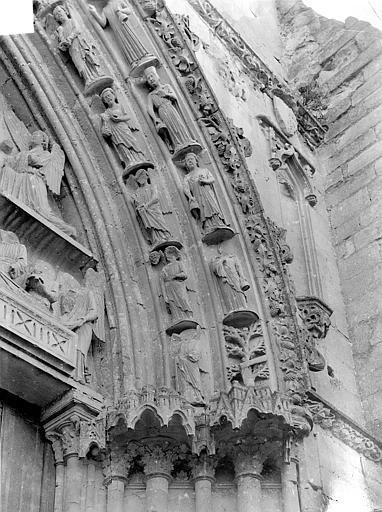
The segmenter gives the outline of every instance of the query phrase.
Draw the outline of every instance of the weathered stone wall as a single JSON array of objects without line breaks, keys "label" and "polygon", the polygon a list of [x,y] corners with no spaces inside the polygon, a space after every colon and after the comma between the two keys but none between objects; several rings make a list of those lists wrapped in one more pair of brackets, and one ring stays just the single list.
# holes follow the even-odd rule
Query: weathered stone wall
[{"label": "weathered stone wall", "polygon": [[289,77],[296,87],[311,87],[305,99],[322,110],[324,123],[329,127],[326,143],[319,153],[322,170],[326,175],[326,203],[332,230],[332,237],[336,252],[349,329],[349,340],[353,348],[358,384],[361,395],[367,425],[375,435],[382,436],[380,412],[382,396],[381,361],[381,251],[380,247],[381,225],[381,140],[382,98],[380,86],[382,71],[382,34],[368,24],[349,17],[344,24],[320,17],[297,2],[285,3],[281,11],[287,41],[286,52],[289,59]]}]

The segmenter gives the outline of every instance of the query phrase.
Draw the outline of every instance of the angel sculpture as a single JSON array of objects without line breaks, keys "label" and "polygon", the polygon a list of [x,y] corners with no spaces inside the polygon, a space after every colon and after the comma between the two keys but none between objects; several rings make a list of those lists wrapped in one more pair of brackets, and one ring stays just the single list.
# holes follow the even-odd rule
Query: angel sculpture
[{"label": "angel sculpture", "polygon": [[104,280],[100,274],[92,269],[87,269],[85,276],[85,286],[81,286],[70,274],[63,273],[59,276],[60,286],[60,290],[58,304],[58,312],[60,317],[60,321],[68,328],[74,331],[78,335],[76,378],[80,383],[86,383],[89,372],[87,365],[88,353],[93,339],[103,342],[105,341],[104,318]]},{"label": "angel sculpture", "polygon": [[101,132],[105,139],[109,139],[113,144],[119,156],[121,163],[125,170],[125,175],[139,168],[153,167],[152,163],[147,161],[144,154],[140,148],[138,142],[133,134],[133,130],[138,132],[139,128],[121,107],[114,91],[112,88],[107,88],[100,93],[102,101],[106,109],[100,116],[101,120]]},{"label": "angel sculpture", "polygon": [[91,37],[81,28],[78,25],[66,8],[62,5],[58,5],[53,10],[53,15],[54,19],[58,24],[55,34],[58,41],[58,48],[63,52],[68,52],[71,59],[79,74],[84,81],[85,87],[84,94],[91,94],[99,91],[113,83],[113,79],[105,74],[102,70],[98,55],[95,48],[95,44]]},{"label": "angel sculpture", "polygon": [[34,132],[31,136],[23,124],[9,109],[4,114],[4,119],[10,133],[17,146],[16,150],[10,140],[3,141],[0,145],[0,193],[15,199],[35,211],[69,236],[75,236],[76,230],[68,225],[53,212],[49,202],[47,188],[54,194],[59,195],[61,181],[64,173],[65,157],[64,153],[58,144],[53,143],[49,150],[49,138],[47,134],[40,130]]},{"label": "angel sculpture", "polygon": [[150,66],[155,66],[159,64],[158,58],[148,53],[148,52],[138,37],[134,32],[129,21],[132,11],[124,0],[108,0],[100,15],[94,5],[88,5],[89,10],[99,25],[103,28],[109,25],[116,38],[130,68],[130,75],[136,77],[140,75],[144,69]]}]

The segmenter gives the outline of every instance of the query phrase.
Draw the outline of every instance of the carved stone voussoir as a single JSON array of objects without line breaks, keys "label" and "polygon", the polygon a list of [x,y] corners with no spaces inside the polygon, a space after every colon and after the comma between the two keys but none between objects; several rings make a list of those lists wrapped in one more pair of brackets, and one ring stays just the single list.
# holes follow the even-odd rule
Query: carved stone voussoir
[{"label": "carved stone voussoir", "polygon": [[315,399],[310,399],[307,403],[307,407],[311,411],[314,423],[318,425],[322,428],[331,432],[336,437],[347,445],[367,458],[377,463],[382,463],[382,446],[374,439],[368,436],[366,432],[352,424],[335,410]]}]

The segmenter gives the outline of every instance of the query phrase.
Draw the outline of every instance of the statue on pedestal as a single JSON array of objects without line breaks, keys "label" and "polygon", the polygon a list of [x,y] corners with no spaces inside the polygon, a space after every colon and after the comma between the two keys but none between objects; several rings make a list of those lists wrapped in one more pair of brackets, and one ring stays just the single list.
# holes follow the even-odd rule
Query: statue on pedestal
[{"label": "statue on pedestal", "polygon": [[166,305],[168,311],[172,319],[172,325],[165,330],[170,336],[173,332],[178,333],[186,329],[193,328],[199,325],[192,319],[193,315],[192,308],[188,301],[186,283],[187,276],[180,260],[180,251],[175,246],[169,246],[164,251],[165,257],[167,262],[161,271],[160,276],[161,294]]},{"label": "statue on pedestal", "polygon": [[144,169],[139,169],[135,175],[135,181],[138,187],[134,194],[133,200],[138,220],[141,226],[142,230],[146,235],[150,244],[153,246],[152,251],[163,249],[167,246],[172,245],[176,245],[177,242],[173,241],[170,233],[166,226],[164,216],[161,208],[160,199],[157,191],[153,184],[151,184],[148,171]]},{"label": "statue on pedestal", "polygon": [[138,142],[133,134],[133,131],[139,131],[138,127],[121,107],[114,91],[112,88],[107,88],[102,91],[101,96],[102,101],[107,110],[100,115],[101,121],[101,129],[103,137],[110,140],[118,153],[121,162],[124,168],[124,177],[126,177],[131,173],[140,168],[144,168],[153,167],[153,164],[146,159],[144,153],[140,148]]},{"label": "statue on pedestal", "polygon": [[194,153],[190,152],[186,154],[184,162],[187,173],[184,179],[184,192],[188,200],[190,210],[193,216],[199,220],[204,234],[203,240],[207,245],[215,244],[233,237],[235,233],[226,223],[220,206],[218,200],[214,185],[215,179],[210,171],[199,167],[197,157]]},{"label": "statue on pedestal", "polygon": [[148,112],[154,123],[158,134],[162,137],[174,159],[179,159],[184,153],[192,149],[200,151],[201,147],[191,136],[185,123],[180,117],[178,99],[172,87],[168,84],[162,84],[155,67],[150,67],[145,70],[146,81],[151,89],[148,98]]},{"label": "statue on pedestal", "polygon": [[118,46],[122,51],[130,68],[130,76],[135,77],[140,76],[146,67],[159,65],[159,59],[148,52],[140,40],[134,32],[129,21],[132,11],[124,0],[107,0],[106,4],[102,10],[100,15],[94,5],[89,5],[89,10],[97,22],[104,28],[109,25],[118,42]]},{"label": "statue on pedestal", "polygon": [[58,40],[58,48],[63,52],[68,52],[73,63],[84,82],[85,87],[84,94],[90,94],[95,93],[112,84],[113,79],[105,74],[101,66],[94,42],[84,29],[79,27],[67,9],[62,5],[58,5],[53,10],[53,15],[55,20],[58,24],[56,31],[56,36]]}]

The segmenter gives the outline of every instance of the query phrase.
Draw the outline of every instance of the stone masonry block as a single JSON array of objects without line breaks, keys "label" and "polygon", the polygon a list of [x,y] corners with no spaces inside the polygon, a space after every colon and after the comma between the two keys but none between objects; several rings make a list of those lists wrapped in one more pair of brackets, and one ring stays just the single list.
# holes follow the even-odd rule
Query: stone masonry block
[{"label": "stone masonry block", "polygon": [[363,151],[348,164],[347,174],[350,175],[354,174],[362,169],[382,156],[382,145],[380,141],[378,141],[368,148]]},{"label": "stone masonry block", "polygon": [[382,104],[377,107],[360,120],[351,125],[349,129],[343,132],[336,140],[336,142],[338,149],[344,148],[355,138],[355,134],[360,135],[376,125],[382,120]]},{"label": "stone masonry block", "polygon": [[[353,124],[375,110],[378,106],[382,104],[382,90],[379,89],[372,94],[363,102],[359,103],[351,109],[345,115],[340,118],[330,126],[328,133],[328,140],[330,140],[349,128],[351,128],[353,133],[354,128]],[[377,119],[377,123],[381,120],[379,119],[381,118]]]},{"label": "stone masonry block", "polygon": [[333,168],[340,166],[345,163],[357,156],[359,153],[372,144],[377,141],[377,136],[372,127],[365,133],[361,134],[353,141],[347,145],[340,151],[336,152],[333,156],[329,164]]},{"label": "stone masonry block", "polygon": [[362,210],[370,204],[370,199],[368,190],[366,187],[361,189],[351,196],[345,199],[336,205],[331,209],[331,222],[333,227],[336,227],[348,220],[352,217],[356,216]]},{"label": "stone masonry block", "polygon": [[360,87],[354,92],[351,99],[351,104],[356,105],[360,101],[362,101],[379,88],[380,88],[382,81],[382,66],[380,71],[373,75],[372,79],[368,80]]},{"label": "stone masonry block", "polygon": [[376,174],[374,164],[371,164],[369,167],[365,168],[362,172],[351,177],[347,177],[343,182],[339,183],[337,187],[332,187],[327,190],[326,199],[326,204],[331,207],[332,206],[338,204],[369,184],[376,178]]},{"label": "stone masonry block", "polygon": [[340,243],[347,238],[351,236],[360,228],[361,224],[360,220],[360,216],[355,216],[342,224],[338,226],[334,229],[335,245]]}]

